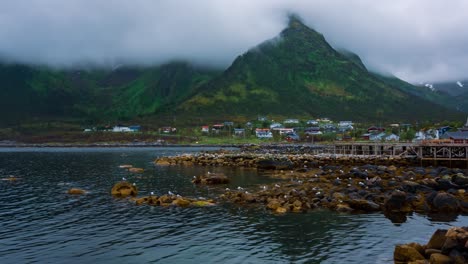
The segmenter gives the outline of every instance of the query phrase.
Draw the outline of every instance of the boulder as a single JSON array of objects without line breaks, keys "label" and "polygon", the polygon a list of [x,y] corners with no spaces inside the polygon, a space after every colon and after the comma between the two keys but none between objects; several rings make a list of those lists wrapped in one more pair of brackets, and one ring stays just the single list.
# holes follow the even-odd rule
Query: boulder
[{"label": "boulder", "polygon": [[138,193],[137,187],[125,181],[121,181],[123,182],[119,182],[112,187],[111,193],[113,196],[118,197],[124,198],[130,196],[131,196],[135,197]]},{"label": "boulder", "polygon": [[143,173],[144,171],[144,169],[142,168],[137,168],[131,167],[133,168],[129,168],[129,172],[136,173]]},{"label": "boulder", "polygon": [[171,165],[170,161],[166,159],[159,159],[155,161],[156,166],[157,165],[164,166]]},{"label": "boulder", "polygon": [[279,200],[276,199],[272,199],[268,202],[267,207],[267,208],[271,210],[275,210],[279,207],[281,207],[281,204]]},{"label": "boulder", "polygon": [[438,212],[457,212],[460,208],[460,203],[457,198],[450,194],[444,192],[440,192],[438,193],[437,193],[432,201],[431,206],[432,206],[432,210]]},{"label": "boulder", "polygon": [[190,206],[191,202],[188,200],[180,197],[172,201],[172,205],[173,204],[180,207],[186,207]]},{"label": "boulder", "polygon": [[453,259],[448,256],[439,253],[435,253],[430,256],[430,264],[452,264],[454,263]]},{"label": "boulder", "polygon": [[348,204],[344,203],[339,203],[341,204],[337,204],[335,210],[338,212],[345,213],[352,212],[353,210]]},{"label": "boulder", "polygon": [[73,195],[81,195],[86,193],[85,190],[80,189],[76,188],[72,188],[70,189],[69,189],[67,193]]},{"label": "boulder", "polygon": [[394,191],[389,198],[385,201],[384,206],[383,206],[385,211],[390,212],[410,212],[411,208],[406,200],[406,193],[404,192],[398,191]]},{"label": "boulder", "polygon": [[196,177],[192,180],[193,183],[198,184],[209,184],[207,185],[216,184],[225,184],[229,183],[229,178],[225,175],[222,173],[208,173],[208,174]]},{"label": "boulder", "polygon": [[423,255],[422,256],[417,249],[408,245],[396,245],[394,252],[394,259],[396,263],[397,261],[406,263],[408,262],[420,260],[424,260],[425,259]]},{"label": "boulder", "polygon": [[209,200],[199,200],[197,201],[193,201],[192,204],[194,206],[199,207],[214,206],[215,204],[215,203]]},{"label": "boulder", "polygon": [[288,210],[284,207],[278,207],[275,211],[276,213],[283,214],[287,212]]},{"label": "boulder", "polygon": [[464,176],[464,174],[463,173],[459,173],[453,176],[452,177],[452,182],[457,185],[464,187],[468,186],[468,177]]},{"label": "boulder", "polygon": [[359,211],[369,212],[378,211],[380,210],[380,206],[374,202],[363,199],[357,199],[353,200],[349,200],[348,202],[351,208],[352,208]]},{"label": "boulder", "polygon": [[446,238],[445,236],[447,232],[447,230],[443,229],[437,229],[434,233],[426,246],[427,249],[434,249],[441,250],[446,240]]}]

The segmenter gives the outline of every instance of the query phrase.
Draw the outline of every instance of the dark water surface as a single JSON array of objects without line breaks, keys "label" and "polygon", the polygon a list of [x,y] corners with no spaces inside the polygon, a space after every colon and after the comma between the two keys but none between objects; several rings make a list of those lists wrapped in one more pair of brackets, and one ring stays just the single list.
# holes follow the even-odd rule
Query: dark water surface
[{"label": "dark water surface", "polygon": [[[0,179],[13,175],[22,179],[15,182],[0,180],[0,263],[270,263],[392,263],[393,248],[396,243],[417,242],[426,243],[436,228],[452,226],[468,225],[468,217],[460,216],[450,222],[436,222],[426,217],[414,214],[403,224],[395,225],[381,214],[350,215],[324,211],[278,216],[257,208],[242,208],[226,204],[207,208],[168,208],[144,206],[136,206],[127,200],[114,199],[109,195],[113,184],[125,177],[138,185],[141,196],[153,191],[159,195],[169,191],[190,197],[216,197],[225,187],[196,187],[190,183],[192,176],[209,171],[223,172],[232,178],[232,183],[226,187],[258,188],[259,184],[273,181],[265,176],[257,175],[256,170],[212,168],[156,167],[151,162],[158,156],[194,152],[202,150],[193,148],[111,149],[69,149],[0,149]],[[119,164],[130,164],[147,169],[143,175],[130,174],[119,168]],[[66,191],[71,187],[81,188],[89,191],[85,196],[67,196]]]}]

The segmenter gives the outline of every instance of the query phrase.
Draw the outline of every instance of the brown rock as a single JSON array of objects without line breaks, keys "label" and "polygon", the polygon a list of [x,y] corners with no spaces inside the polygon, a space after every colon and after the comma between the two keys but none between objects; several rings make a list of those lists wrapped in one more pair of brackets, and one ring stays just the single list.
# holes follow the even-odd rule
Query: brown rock
[{"label": "brown rock", "polygon": [[280,204],[279,200],[275,199],[272,199],[268,202],[267,207],[267,208],[271,210],[275,210],[279,207],[281,207],[281,202]]},{"label": "brown rock", "polygon": [[85,191],[81,189],[76,188],[72,188],[68,190],[68,194],[75,195],[80,195],[85,194]]},{"label": "brown rock", "polygon": [[353,210],[348,204],[344,203],[339,203],[341,204],[336,205],[336,211],[340,212],[344,212],[345,213],[353,211]]},{"label": "brown rock", "polygon": [[193,183],[198,184],[209,184],[207,185],[216,184],[225,184],[229,183],[229,178],[225,175],[222,173],[208,173],[208,174],[196,177],[192,180]]},{"label": "brown rock", "polygon": [[287,212],[287,209],[283,207],[278,207],[275,211],[276,213],[283,214]]},{"label": "brown rock", "polygon": [[434,249],[430,248],[431,249],[426,249],[425,251],[425,255],[426,257],[430,257],[432,254],[437,253],[442,253],[442,251],[438,249]]},{"label": "brown rock", "polygon": [[136,173],[143,173],[144,171],[144,169],[142,168],[129,168],[129,172]]},{"label": "brown rock", "polygon": [[136,205],[140,205],[146,203],[148,203],[148,199],[149,201],[148,197],[143,197],[135,200]]},{"label": "brown rock", "polygon": [[188,200],[183,198],[178,198],[176,199],[171,203],[180,207],[186,207],[190,205],[192,203]]},{"label": "brown rock", "polygon": [[114,185],[111,191],[111,194],[114,196],[124,198],[130,196],[131,196],[135,197],[138,193],[137,187],[125,181],[123,181]]},{"label": "brown rock", "polygon": [[171,164],[168,160],[162,159],[158,159],[160,160],[156,160],[155,164],[157,165],[164,166],[171,165]]},{"label": "brown rock", "polygon": [[419,260],[424,260],[425,258],[414,248],[408,245],[396,245],[394,252],[394,260],[396,261],[407,262]]},{"label": "brown rock", "polygon": [[429,249],[436,249],[441,250],[445,242],[446,238],[445,236],[447,232],[447,230],[443,229],[439,229],[434,232],[434,233],[426,246]]},{"label": "brown rock", "polygon": [[430,256],[430,264],[451,264],[455,262],[448,256],[439,253],[435,253]]},{"label": "brown rock", "polygon": [[437,193],[437,194],[432,201],[432,208],[434,211],[443,212],[457,212],[459,209],[459,201],[452,195],[448,193],[442,192]]},{"label": "brown rock", "polygon": [[412,247],[416,249],[421,255],[424,255],[425,254],[425,250],[423,246],[422,245],[418,243],[413,242],[408,244],[407,245]]}]

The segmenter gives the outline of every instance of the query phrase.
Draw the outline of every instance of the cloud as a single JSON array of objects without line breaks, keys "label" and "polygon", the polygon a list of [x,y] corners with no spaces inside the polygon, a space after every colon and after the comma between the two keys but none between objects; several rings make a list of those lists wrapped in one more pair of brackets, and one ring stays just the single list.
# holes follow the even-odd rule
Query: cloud
[{"label": "cloud", "polygon": [[259,43],[276,36],[286,25],[287,14],[291,12],[299,14],[307,24],[325,35],[326,39],[336,48],[345,48],[358,54],[369,68],[393,74],[413,82],[463,79],[468,77],[468,32],[463,27],[468,24],[468,2],[463,0],[434,1],[418,0],[395,0],[391,1],[357,0],[352,1],[342,0],[239,0],[235,1],[207,0],[190,1],[182,0],[23,0],[0,1],[0,57],[10,61],[66,67],[90,64],[108,66],[119,64],[158,64],[172,60],[189,60],[195,63],[226,67],[239,55]]}]

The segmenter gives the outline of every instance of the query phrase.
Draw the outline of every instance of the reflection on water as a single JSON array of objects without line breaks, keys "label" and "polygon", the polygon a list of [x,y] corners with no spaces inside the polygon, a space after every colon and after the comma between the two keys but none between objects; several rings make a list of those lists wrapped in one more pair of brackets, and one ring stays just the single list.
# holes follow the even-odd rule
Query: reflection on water
[{"label": "reflection on water", "polygon": [[[112,185],[123,177],[137,184],[143,196],[153,191],[157,194],[163,194],[169,191],[191,197],[217,197],[225,187],[259,188],[257,185],[274,180],[257,174],[255,170],[237,168],[175,167],[153,166],[152,161],[158,156],[196,151],[200,149],[150,149],[30,149],[0,150],[0,178],[12,175],[21,179],[17,181],[0,181],[0,254],[3,263],[30,263],[34,262],[73,263],[93,262],[116,263],[282,263],[286,262],[305,263],[392,263],[393,246],[397,243],[416,242],[425,243],[436,228],[458,225],[468,225],[468,218],[463,216],[446,219],[427,218],[416,214],[409,215],[403,224],[394,224],[382,214],[349,215],[324,211],[278,216],[257,207],[241,207],[227,204],[206,208],[172,208],[137,206],[125,200],[114,200],[109,193]],[[192,176],[208,172],[224,172],[232,179],[231,183],[222,187],[194,186],[190,181]],[[147,169],[142,175],[132,174],[118,168],[119,164],[130,164]],[[70,196],[65,193],[71,187],[81,188],[90,192],[83,196]]]}]

